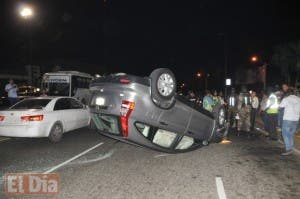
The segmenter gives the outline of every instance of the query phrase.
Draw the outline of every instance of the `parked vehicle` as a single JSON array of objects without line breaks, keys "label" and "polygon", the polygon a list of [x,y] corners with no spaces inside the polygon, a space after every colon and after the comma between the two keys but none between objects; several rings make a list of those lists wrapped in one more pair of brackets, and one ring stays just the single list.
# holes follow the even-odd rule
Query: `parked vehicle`
[{"label": "parked vehicle", "polygon": [[43,75],[42,84],[42,89],[46,89],[48,97],[49,96],[65,96],[74,97],[83,103],[86,104],[88,103],[90,99],[89,90],[89,84],[93,77],[89,74],[76,71],[59,71],[57,72],[46,73]]},{"label": "parked vehicle", "polygon": [[56,142],[60,141],[64,133],[76,129],[88,126],[90,122],[90,117],[88,108],[76,99],[69,97],[38,97],[36,98],[30,98],[22,100],[8,109],[0,112],[0,136],[15,137],[48,137],[51,141]]},{"label": "parked vehicle", "polygon": [[216,107],[213,113],[207,111],[195,105],[176,93],[176,82],[174,74],[168,69],[164,68],[160,68],[153,71],[150,76],[145,78],[121,73],[98,78],[91,82],[90,89],[92,93],[92,97],[90,107],[92,119],[91,127],[96,129],[102,134],[118,140],[151,148],[160,151],[174,153],[188,151],[198,148],[211,142],[220,142],[227,133],[227,128],[225,116],[225,110],[223,106]]}]

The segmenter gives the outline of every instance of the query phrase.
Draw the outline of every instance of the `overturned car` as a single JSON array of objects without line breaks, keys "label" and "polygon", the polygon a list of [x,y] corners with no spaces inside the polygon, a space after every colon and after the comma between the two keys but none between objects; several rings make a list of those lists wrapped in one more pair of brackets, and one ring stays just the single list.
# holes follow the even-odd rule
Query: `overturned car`
[{"label": "overturned car", "polygon": [[194,105],[184,98],[176,94],[176,81],[174,75],[169,69],[164,68],[160,68],[153,71],[149,77],[140,77],[123,73],[115,74],[98,78],[92,81],[90,87],[92,95],[90,103],[90,109],[92,117],[92,128],[96,128],[100,133],[115,139],[147,147],[164,152],[173,153],[189,151],[198,148],[211,142],[220,142],[227,133],[227,127],[224,107],[220,106],[216,107],[212,113]]}]

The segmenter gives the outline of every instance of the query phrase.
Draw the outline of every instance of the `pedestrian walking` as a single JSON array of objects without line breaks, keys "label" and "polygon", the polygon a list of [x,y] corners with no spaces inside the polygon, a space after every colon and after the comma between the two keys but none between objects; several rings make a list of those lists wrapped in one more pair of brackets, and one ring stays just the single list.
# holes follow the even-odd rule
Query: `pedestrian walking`
[{"label": "pedestrian walking", "polygon": [[296,131],[296,129],[298,125],[300,114],[300,98],[293,94],[291,90],[288,90],[286,95],[287,95],[281,102],[279,106],[279,107],[284,108],[283,120],[282,125],[282,136],[284,141],[285,147],[285,152],[281,154],[283,155],[288,155],[292,154],[294,145],[294,135]]},{"label": "pedestrian walking", "polygon": [[254,129],[255,124],[255,120],[257,112],[259,105],[259,101],[255,91],[252,91],[251,96],[251,110],[250,121],[251,125],[250,130],[253,131]]},{"label": "pedestrian walking", "polygon": [[9,79],[9,83],[7,85],[6,83],[5,90],[8,94],[8,99],[10,103],[11,106],[15,104],[18,100],[18,96],[17,94],[18,88],[16,84],[15,84],[13,79]]},{"label": "pedestrian walking", "polygon": [[266,129],[269,134],[271,140],[277,141],[278,139],[278,137],[277,133],[276,128],[278,121],[278,103],[277,96],[273,93],[271,93],[268,98],[267,103],[266,112],[268,119],[267,125],[267,129]]}]

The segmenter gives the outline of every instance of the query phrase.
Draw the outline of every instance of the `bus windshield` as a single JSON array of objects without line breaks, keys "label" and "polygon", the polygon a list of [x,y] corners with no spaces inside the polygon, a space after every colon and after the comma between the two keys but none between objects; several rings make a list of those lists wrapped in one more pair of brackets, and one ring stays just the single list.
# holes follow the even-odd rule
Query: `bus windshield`
[{"label": "bus windshield", "polygon": [[65,75],[48,75],[50,76],[45,76],[43,79],[43,89],[46,89],[47,93],[47,95],[52,96],[69,96],[70,94],[70,77]]},{"label": "bus windshield", "polygon": [[47,95],[52,96],[69,96],[69,91],[70,87],[69,83],[46,83],[46,86],[45,86],[47,89]]}]

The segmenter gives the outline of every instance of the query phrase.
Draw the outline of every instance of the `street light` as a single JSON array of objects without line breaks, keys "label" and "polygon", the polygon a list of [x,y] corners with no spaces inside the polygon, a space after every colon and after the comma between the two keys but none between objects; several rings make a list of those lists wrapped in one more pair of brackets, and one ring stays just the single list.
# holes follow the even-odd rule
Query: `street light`
[{"label": "street light", "polygon": [[252,62],[257,62],[258,60],[257,56],[252,56],[251,59]]},{"label": "street light", "polygon": [[31,18],[33,15],[33,9],[31,7],[25,6],[27,7],[23,7],[22,10],[21,8],[19,13],[22,18],[27,19]]},{"label": "street light", "polygon": [[[267,65],[269,64],[265,63],[263,65],[259,67],[260,73],[261,74],[262,74],[263,87],[266,92],[267,81],[266,83],[267,79]],[[259,61],[259,62],[262,62],[258,60],[258,57],[256,56],[252,56],[251,58],[251,62],[256,63]]]},{"label": "street light", "polygon": [[199,72],[197,72],[196,75],[197,78],[199,78],[203,75]]}]

